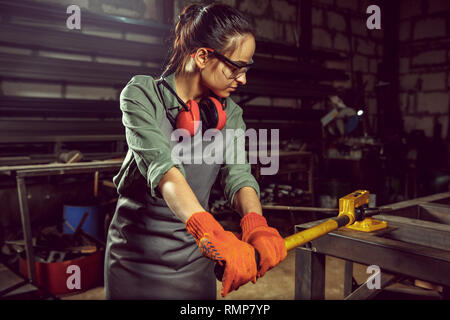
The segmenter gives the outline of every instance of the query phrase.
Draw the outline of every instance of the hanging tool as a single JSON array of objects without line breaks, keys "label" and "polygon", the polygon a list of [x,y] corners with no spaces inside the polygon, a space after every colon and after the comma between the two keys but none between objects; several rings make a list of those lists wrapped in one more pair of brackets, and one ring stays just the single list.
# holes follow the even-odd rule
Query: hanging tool
[{"label": "hanging tool", "polygon": [[[373,219],[370,217],[393,209],[389,208],[368,208],[370,198],[368,190],[358,190],[339,199],[339,213],[337,217],[330,219],[315,226],[292,235],[285,238],[285,244],[288,251],[329,233],[341,227],[345,227],[364,232],[370,232],[388,227],[386,222]],[[225,267],[217,263],[215,267],[215,273],[218,280],[222,279]],[[255,249],[255,257],[257,265],[259,265],[259,254]]]}]

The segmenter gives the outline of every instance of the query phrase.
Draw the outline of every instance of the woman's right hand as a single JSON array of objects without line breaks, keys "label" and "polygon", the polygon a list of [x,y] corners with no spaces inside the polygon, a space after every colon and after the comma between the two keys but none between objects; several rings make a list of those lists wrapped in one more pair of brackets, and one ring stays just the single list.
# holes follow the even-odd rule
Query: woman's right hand
[{"label": "woman's right hand", "polygon": [[255,251],[253,247],[247,243],[239,240],[232,232],[226,231],[223,228],[209,212],[196,212],[186,222],[186,229],[194,236],[203,255],[222,265],[225,264],[224,274],[222,280],[222,290],[221,294],[223,298],[230,292],[251,281],[255,284],[257,273],[257,267],[255,259]]}]

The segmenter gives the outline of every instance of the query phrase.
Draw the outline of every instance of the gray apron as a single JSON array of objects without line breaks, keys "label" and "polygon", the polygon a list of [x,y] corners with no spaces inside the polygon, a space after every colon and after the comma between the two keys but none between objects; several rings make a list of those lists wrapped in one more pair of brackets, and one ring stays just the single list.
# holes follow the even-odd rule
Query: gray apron
[{"label": "gray apron", "polygon": [[[114,215],[109,228],[105,256],[105,299],[151,299],[155,300],[172,299],[216,299],[216,281],[214,273],[214,262],[202,256],[194,238],[186,229],[184,223],[176,217],[168,207],[163,199],[158,199],[151,196],[143,176],[133,186],[127,194],[119,197]],[[202,206],[208,210],[210,192],[220,170],[220,164],[200,164],[184,164],[186,179]],[[174,130],[169,120],[166,116],[160,128],[170,141],[170,134]],[[192,153],[199,140],[192,138]],[[202,141],[202,152],[209,142]],[[171,142],[172,148],[177,142]]]}]

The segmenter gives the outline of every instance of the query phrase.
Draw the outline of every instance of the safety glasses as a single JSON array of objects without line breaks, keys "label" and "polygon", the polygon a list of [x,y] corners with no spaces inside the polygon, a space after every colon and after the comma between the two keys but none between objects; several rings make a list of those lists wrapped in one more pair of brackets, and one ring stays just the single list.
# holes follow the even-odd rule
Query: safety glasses
[{"label": "safety glasses", "polygon": [[[252,58],[248,64],[246,64],[239,62],[234,61],[230,59],[219,53],[213,49],[209,48],[204,48],[209,52],[210,52],[216,56],[216,57],[229,65],[231,70],[230,74],[224,74],[230,79],[236,79],[247,72],[250,68],[254,62]],[[194,52],[191,56],[192,57],[196,56]]]}]

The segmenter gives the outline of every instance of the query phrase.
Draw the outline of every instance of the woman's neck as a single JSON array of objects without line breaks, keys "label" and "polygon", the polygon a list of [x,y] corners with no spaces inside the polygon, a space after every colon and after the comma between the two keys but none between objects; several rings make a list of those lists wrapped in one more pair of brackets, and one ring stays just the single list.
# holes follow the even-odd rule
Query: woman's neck
[{"label": "woman's neck", "polygon": [[191,75],[189,74],[180,74],[175,76],[175,88],[178,95],[185,103],[190,99],[198,101],[202,98],[201,97],[205,95],[207,89],[200,85],[200,77],[199,73],[195,73]]}]

